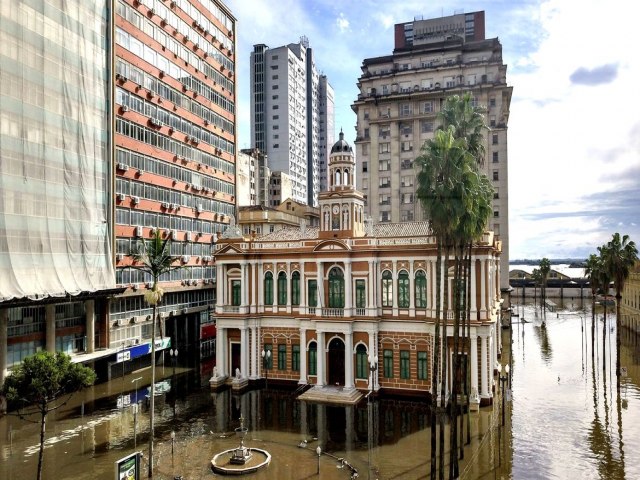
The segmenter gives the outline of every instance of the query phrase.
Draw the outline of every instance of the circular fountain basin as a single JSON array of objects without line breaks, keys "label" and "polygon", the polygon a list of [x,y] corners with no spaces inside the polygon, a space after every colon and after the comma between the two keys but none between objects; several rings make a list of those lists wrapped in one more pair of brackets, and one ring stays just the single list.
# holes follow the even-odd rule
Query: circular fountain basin
[{"label": "circular fountain basin", "polygon": [[212,470],[216,473],[228,475],[241,475],[253,473],[260,469],[269,465],[272,456],[265,450],[257,448],[248,448],[252,456],[243,464],[233,464],[231,460],[236,449],[230,449],[219,453],[214,456],[211,462]]}]

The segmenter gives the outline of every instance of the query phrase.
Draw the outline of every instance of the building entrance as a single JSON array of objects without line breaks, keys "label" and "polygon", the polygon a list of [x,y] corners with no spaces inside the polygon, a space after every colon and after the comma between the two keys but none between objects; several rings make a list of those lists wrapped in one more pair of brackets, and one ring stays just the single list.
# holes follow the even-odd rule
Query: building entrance
[{"label": "building entrance", "polygon": [[328,385],[337,385],[344,386],[345,380],[345,344],[340,338],[333,338],[329,344],[328,363]]}]

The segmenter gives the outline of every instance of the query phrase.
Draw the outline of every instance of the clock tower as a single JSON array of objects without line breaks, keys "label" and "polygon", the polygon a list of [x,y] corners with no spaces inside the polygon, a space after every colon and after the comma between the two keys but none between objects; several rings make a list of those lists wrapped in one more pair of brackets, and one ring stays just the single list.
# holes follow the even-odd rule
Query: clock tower
[{"label": "clock tower", "polygon": [[364,198],[363,193],[355,189],[355,177],[356,165],[352,147],[344,139],[344,135],[341,130],[338,141],[332,147],[329,159],[327,180],[328,190],[319,193],[319,204],[321,219],[321,225],[319,234],[320,238],[346,238],[361,237],[365,235],[364,209]]}]

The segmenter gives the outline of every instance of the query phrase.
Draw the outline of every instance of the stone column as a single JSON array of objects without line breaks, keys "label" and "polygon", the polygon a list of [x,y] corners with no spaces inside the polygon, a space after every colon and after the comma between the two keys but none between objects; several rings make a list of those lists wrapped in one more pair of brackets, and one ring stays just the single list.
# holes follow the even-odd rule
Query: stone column
[{"label": "stone column", "polygon": [[306,329],[301,327],[300,330],[300,369],[299,384],[307,384],[307,359],[306,336]]},{"label": "stone column", "polygon": [[222,313],[224,304],[223,291],[223,284],[225,280],[224,275],[224,265],[221,263],[216,265],[216,313]]},{"label": "stone column", "polygon": [[56,338],[55,323],[55,304],[47,304],[45,308],[46,330],[46,351],[54,354],[56,350],[56,346],[55,342]]},{"label": "stone column", "polygon": [[257,336],[257,327],[255,326],[250,327],[251,336],[250,340],[251,346],[250,350],[251,352],[251,378],[254,379],[258,378],[258,357],[259,355],[258,350],[259,342]]},{"label": "stone column", "polygon": [[291,312],[291,305],[292,307],[291,298],[292,298],[291,277],[292,273],[291,272],[291,265],[290,261],[287,261],[286,264],[287,283],[288,283],[287,293],[286,308],[286,312],[290,314]]},{"label": "stone column", "polygon": [[264,270],[262,261],[259,261],[257,267],[258,272],[256,281],[257,281],[258,298],[257,301],[257,313],[264,313]]},{"label": "stone column", "polygon": [[344,314],[348,317],[353,315],[353,289],[352,268],[352,264],[350,259],[345,262],[345,310]]},{"label": "stone column", "polygon": [[325,336],[325,332],[317,332],[317,385],[321,386],[325,386],[325,365],[326,359]]},{"label": "stone column", "polygon": [[226,350],[227,352],[227,333],[225,328],[218,327],[216,335],[216,362],[217,372],[218,376],[226,376],[226,362],[225,360],[227,355]]},{"label": "stone column", "polygon": [[320,317],[322,313],[322,309],[324,305],[324,295],[323,272],[323,266],[322,262],[318,261],[316,262],[317,272],[316,276],[317,284],[317,301],[316,316]]},{"label": "stone column", "polygon": [[414,266],[413,261],[409,261],[409,290],[410,298],[409,311],[410,317],[415,317],[415,289]]},{"label": "stone column", "polygon": [[398,317],[398,300],[397,302],[398,294],[398,280],[397,261],[393,259],[392,266],[392,293],[393,291],[392,300],[392,312],[393,317]]},{"label": "stone column", "polygon": [[86,341],[85,348],[87,353],[93,353],[95,350],[95,300],[85,300],[86,335]]},{"label": "stone column", "polygon": [[[305,262],[301,260],[299,269],[300,275],[300,299],[299,314],[306,314],[307,312],[306,308],[307,304],[306,295],[306,289],[305,266]],[[301,347],[301,353],[302,351],[302,345]]]},{"label": "stone column", "polygon": [[481,389],[480,393],[482,397],[489,398],[489,368],[487,360],[488,351],[488,347],[487,343],[488,341],[487,335],[480,335],[481,345],[481,357],[480,361],[481,377]]},{"label": "stone column", "polygon": [[274,312],[277,312],[278,304],[278,271],[277,262],[274,262],[273,277],[273,297],[272,308]]},{"label": "stone column", "polygon": [[471,334],[470,339],[471,343],[470,350],[471,348],[470,355],[471,381],[471,392],[477,392],[479,395],[478,382],[478,365],[477,342],[477,334]]},{"label": "stone column", "polygon": [[489,318],[486,313],[487,308],[486,301],[486,270],[485,261],[481,259],[480,264],[480,280],[481,302],[480,309],[481,313],[480,318],[481,320]]},{"label": "stone column", "polygon": [[368,270],[367,293],[367,315],[370,316],[374,315],[375,299],[375,290],[374,267],[374,263],[371,259],[368,262]]},{"label": "stone column", "polygon": [[473,320],[477,319],[477,303],[476,299],[477,293],[476,268],[476,262],[474,257],[471,261],[470,274],[471,279],[470,294],[470,315]]},{"label": "stone column", "polygon": [[354,388],[354,379],[353,356],[353,332],[345,332],[345,389]]},{"label": "stone column", "polygon": [[3,385],[6,377],[7,371],[8,357],[7,359],[8,351],[8,324],[9,310],[6,308],[2,308],[0,311],[0,385]]},{"label": "stone column", "polygon": [[248,376],[248,367],[249,365],[248,358],[249,360],[247,327],[240,327],[241,339],[240,343],[241,347],[241,352],[240,367],[242,379]]}]

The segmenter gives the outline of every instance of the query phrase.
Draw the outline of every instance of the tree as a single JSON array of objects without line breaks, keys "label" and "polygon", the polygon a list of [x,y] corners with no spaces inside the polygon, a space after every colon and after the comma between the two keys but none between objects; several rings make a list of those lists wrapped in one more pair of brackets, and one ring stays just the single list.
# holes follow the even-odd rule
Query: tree
[{"label": "tree", "polygon": [[[154,401],[155,393],[155,351],[156,321],[160,322],[157,312],[157,305],[161,303],[163,292],[158,283],[161,276],[175,269],[181,268],[177,265],[173,265],[175,259],[170,255],[170,246],[171,242],[168,236],[162,239],[160,230],[156,228],[151,233],[151,238],[140,243],[132,254],[133,258],[136,263],[133,267],[144,272],[152,278],[153,285],[151,290],[145,291],[145,299],[152,307],[152,311],[151,368],[150,409],[150,422],[148,478],[153,477],[153,450],[155,405]],[[162,329],[160,324],[160,334],[162,338]]]},{"label": "tree", "polygon": [[546,312],[546,291],[547,281],[550,271],[551,267],[550,260],[546,257],[541,260],[539,264],[539,268],[541,283],[541,297],[543,310]]},{"label": "tree", "polygon": [[619,233],[614,233],[611,241],[608,242],[602,252],[604,269],[606,269],[610,277],[613,281],[616,294],[616,346],[617,350],[616,361],[616,375],[618,379],[618,387],[619,389],[620,367],[620,337],[621,321],[620,308],[625,281],[629,276],[630,272],[638,258],[638,250],[635,244],[627,234],[621,237]]},{"label": "tree", "polygon": [[77,363],[72,363],[70,357],[62,352],[53,353],[42,351],[25,358],[21,364],[14,368],[11,375],[7,377],[2,388],[2,394],[6,396],[10,409],[16,408],[20,418],[31,415],[40,414],[40,443],[38,463],[37,479],[42,480],[43,460],[47,415],[65,404],[73,394],[94,383],[96,378],[95,372],[89,368]]},{"label": "tree", "polygon": [[597,255],[591,254],[585,263],[585,277],[588,278],[592,296],[592,324],[591,329],[592,347],[591,351],[593,360],[595,352],[594,346],[595,338],[595,317],[596,311],[595,306],[596,296],[600,285],[600,281],[602,266],[601,258]]}]

